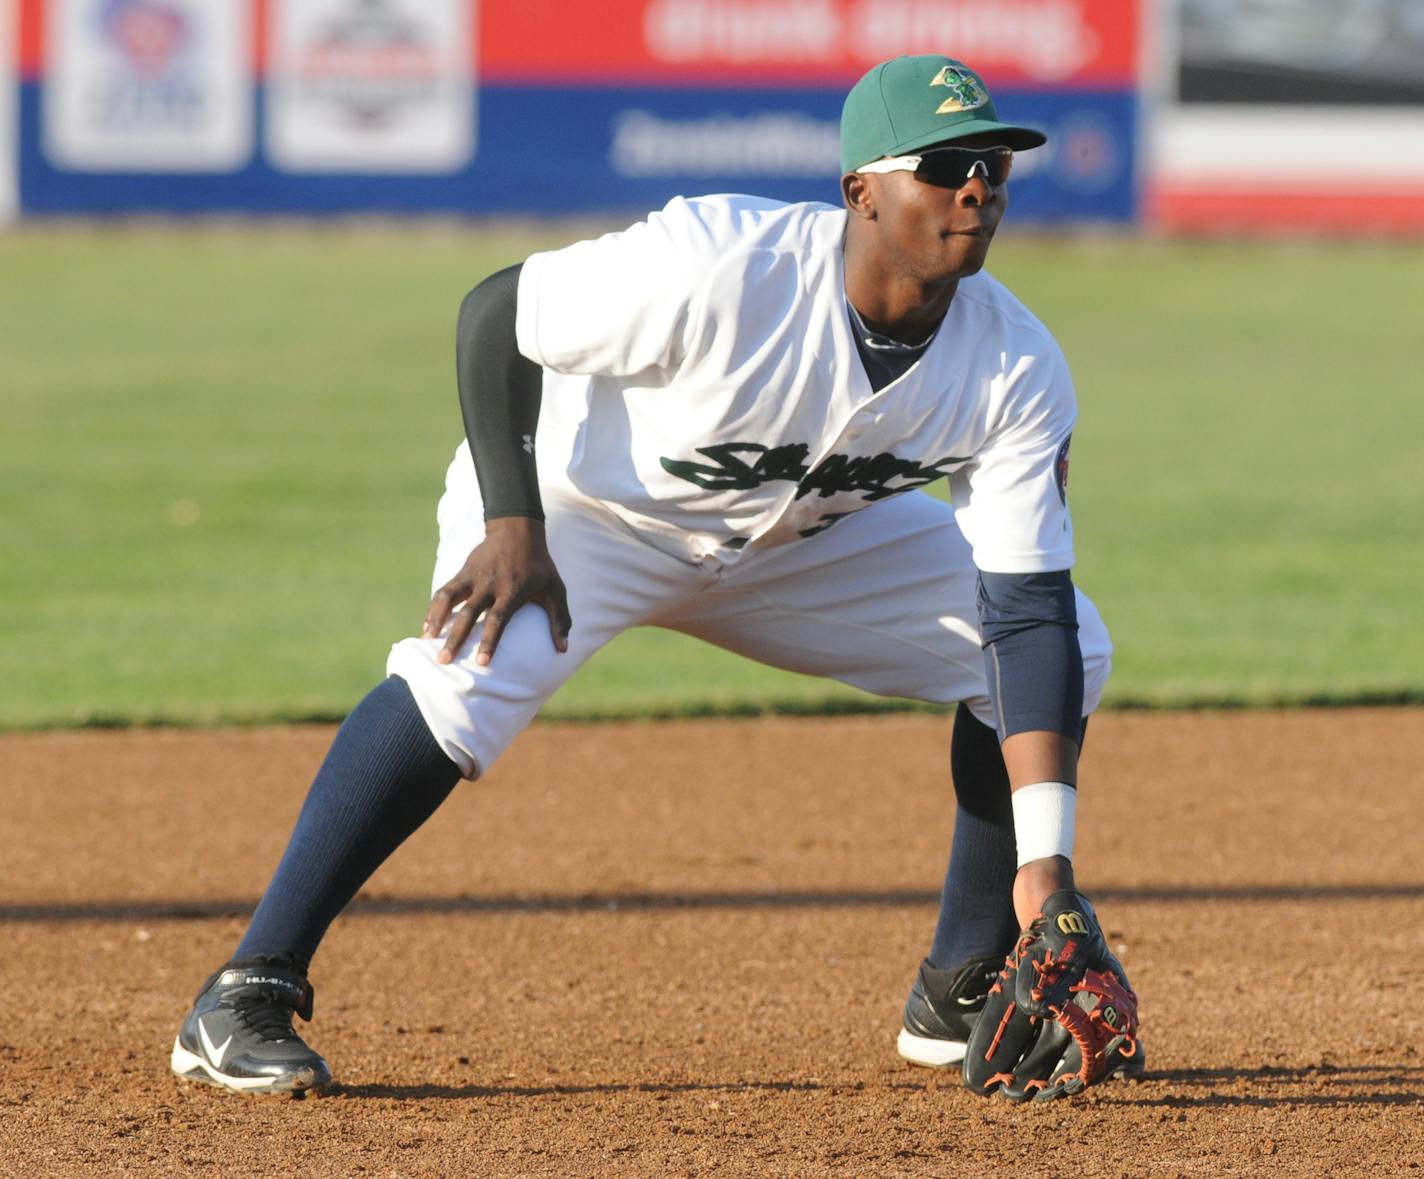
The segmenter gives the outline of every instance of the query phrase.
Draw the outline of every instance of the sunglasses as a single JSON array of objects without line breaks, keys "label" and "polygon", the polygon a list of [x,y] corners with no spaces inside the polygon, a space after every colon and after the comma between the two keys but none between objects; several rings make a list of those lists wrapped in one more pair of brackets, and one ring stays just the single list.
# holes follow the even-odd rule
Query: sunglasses
[{"label": "sunglasses", "polygon": [[990,187],[997,188],[1007,181],[1012,166],[1013,150],[1002,145],[985,148],[939,148],[921,154],[882,158],[856,169],[857,173],[886,173],[898,171],[912,171],[917,180],[947,189],[961,189],[978,171]]}]

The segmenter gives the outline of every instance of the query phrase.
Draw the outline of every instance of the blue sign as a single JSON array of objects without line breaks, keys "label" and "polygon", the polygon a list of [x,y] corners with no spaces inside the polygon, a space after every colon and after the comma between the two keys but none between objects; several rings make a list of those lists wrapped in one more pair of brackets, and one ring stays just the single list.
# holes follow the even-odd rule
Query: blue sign
[{"label": "blue sign", "polygon": [[[190,173],[67,170],[45,155],[42,133],[43,81],[29,80],[21,88],[19,163],[21,209],[35,214],[202,213],[310,214],[364,212],[471,214],[640,214],[679,194],[746,192],[789,201],[813,199],[839,204],[837,128],[843,90],[491,85],[477,90],[473,153],[466,164],[444,173],[285,171],[272,161],[258,133],[250,157],[233,170]],[[1044,128],[1050,144],[1016,158],[1011,186],[1013,218],[1020,221],[1130,221],[1138,215],[1138,98],[1128,91],[998,91],[995,101],[1005,117]],[[259,85],[253,91],[252,127],[263,128],[267,93]]]}]

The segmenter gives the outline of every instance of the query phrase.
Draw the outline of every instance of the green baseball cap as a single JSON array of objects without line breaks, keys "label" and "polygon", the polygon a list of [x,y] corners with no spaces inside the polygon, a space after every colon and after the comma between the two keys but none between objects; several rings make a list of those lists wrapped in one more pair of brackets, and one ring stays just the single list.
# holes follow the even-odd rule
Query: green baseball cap
[{"label": "green baseball cap", "polygon": [[887,156],[907,154],[930,145],[993,132],[1005,146],[1019,151],[1043,145],[1048,138],[1042,132],[1026,127],[1000,122],[992,100],[982,78],[963,63],[944,55],[900,56],[875,66],[854,85],[845,100],[841,123],[841,162],[843,172],[850,172],[874,160]]}]

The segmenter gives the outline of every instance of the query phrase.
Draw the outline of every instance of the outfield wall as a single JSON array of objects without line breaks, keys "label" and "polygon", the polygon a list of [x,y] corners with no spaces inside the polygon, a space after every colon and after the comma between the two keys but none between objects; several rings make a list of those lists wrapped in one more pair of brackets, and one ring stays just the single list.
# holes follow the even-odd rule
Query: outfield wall
[{"label": "outfield wall", "polygon": [[1153,10],[1153,45],[1148,64],[1150,118],[1145,169],[1149,177],[1144,212],[1149,222],[1165,229],[1208,234],[1308,230],[1359,235],[1424,233],[1424,1],[1410,0],[1171,0]]},{"label": "outfield wall", "polygon": [[1131,221],[1138,212],[1139,0],[809,0],[361,0],[21,0],[20,192],[26,213],[216,212],[317,213],[359,211],[554,214],[649,208],[691,191],[751,191],[776,198],[838,200],[837,126],[844,92],[865,69],[884,56],[954,44],[993,84],[1001,114],[1046,126],[1053,146],[1023,157],[1015,182],[1016,213],[1025,219]]},{"label": "outfield wall", "polygon": [[1424,0],[645,0],[65,0],[0,0],[0,215],[376,212],[533,215],[644,211],[681,192],[750,191],[776,198],[837,200],[837,124],[843,92],[870,65],[888,55],[951,48],[987,75],[1004,116],[1044,125],[1051,143],[1018,159],[1013,189],[1015,219],[1045,223],[1109,222],[1207,234],[1299,230],[1370,234],[1424,234]]}]

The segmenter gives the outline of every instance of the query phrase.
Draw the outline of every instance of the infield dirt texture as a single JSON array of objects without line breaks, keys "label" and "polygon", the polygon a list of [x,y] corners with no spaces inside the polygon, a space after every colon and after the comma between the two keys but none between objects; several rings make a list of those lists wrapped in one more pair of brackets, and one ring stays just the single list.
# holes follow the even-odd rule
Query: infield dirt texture
[{"label": "infield dirt texture", "polygon": [[305,1100],[245,1098],[181,1084],[166,1071],[172,1035],[201,978],[229,952],[277,857],[331,729],[45,733],[0,737],[5,823],[0,901],[0,1172],[7,1176],[186,1175],[1074,1176],[1409,1175],[1424,1161],[1424,1023],[1415,966],[1424,958],[1424,878],[1420,865],[1424,715],[1403,708],[1323,712],[1109,713],[1096,719],[1086,758],[1078,866],[1142,998],[1150,1075],[1041,1108],[977,1099],[950,1076],[904,1067],[892,1051],[901,1000],[929,936],[948,837],[947,720],[931,716],[534,726],[482,784],[464,787],[374,879],[318,955],[312,1043],[331,1058],[341,1085],[332,1096]]}]

